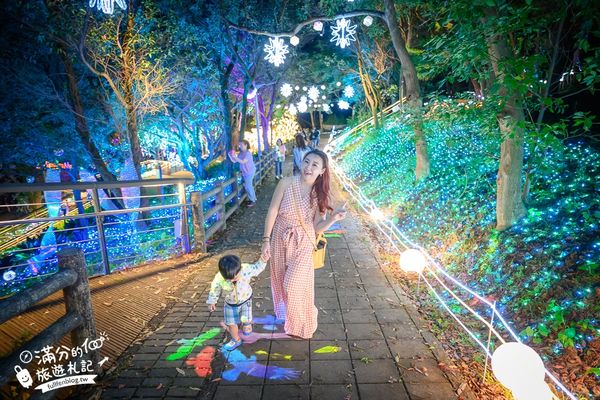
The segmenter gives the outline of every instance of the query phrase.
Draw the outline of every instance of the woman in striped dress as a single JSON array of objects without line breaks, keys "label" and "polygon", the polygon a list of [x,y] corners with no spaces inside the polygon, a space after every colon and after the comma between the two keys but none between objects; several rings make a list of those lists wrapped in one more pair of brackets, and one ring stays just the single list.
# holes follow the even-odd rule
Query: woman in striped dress
[{"label": "woman in striped dress", "polygon": [[287,334],[295,338],[310,339],[317,328],[317,309],[314,304],[314,280],[313,257],[316,234],[324,232],[336,221],[345,218],[346,212],[343,207],[333,211],[329,204],[330,180],[327,155],[319,150],[312,150],[304,156],[300,175],[286,178],[280,181],[273,195],[266,219],[263,238],[262,253],[263,257],[270,257],[271,283],[275,313],[277,318],[285,321],[284,329]]}]

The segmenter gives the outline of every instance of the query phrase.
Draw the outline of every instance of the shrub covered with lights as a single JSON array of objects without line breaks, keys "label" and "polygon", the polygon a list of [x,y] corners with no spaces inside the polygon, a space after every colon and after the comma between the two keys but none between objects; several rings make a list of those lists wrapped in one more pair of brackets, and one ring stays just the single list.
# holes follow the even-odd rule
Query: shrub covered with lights
[{"label": "shrub covered with lights", "polygon": [[[432,175],[426,180],[414,182],[415,153],[407,122],[410,116],[402,115],[389,119],[383,129],[349,137],[336,156],[342,168],[380,208],[392,215],[400,230],[429,250],[449,272],[478,292],[498,301],[498,308],[513,321],[523,340],[539,348],[546,358],[574,349],[585,358],[591,346],[597,349],[600,332],[600,286],[600,242],[599,238],[600,203],[599,190],[600,154],[581,142],[545,138],[543,146],[537,143],[536,158],[532,160],[534,143],[527,143],[525,158],[533,163],[530,175],[531,184],[527,216],[511,229],[503,232],[495,231],[495,187],[500,141],[495,131],[491,112],[472,100],[445,100],[430,104],[426,127],[428,147],[432,163]],[[592,380],[599,370],[592,368],[587,372]]]}]

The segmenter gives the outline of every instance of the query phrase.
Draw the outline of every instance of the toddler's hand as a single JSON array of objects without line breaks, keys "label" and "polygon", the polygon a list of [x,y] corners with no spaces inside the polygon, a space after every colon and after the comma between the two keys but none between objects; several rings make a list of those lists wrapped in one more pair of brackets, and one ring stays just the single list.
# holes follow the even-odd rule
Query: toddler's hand
[{"label": "toddler's hand", "polygon": [[210,312],[214,312],[216,309],[216,304],[209,304],[209,310]]}]

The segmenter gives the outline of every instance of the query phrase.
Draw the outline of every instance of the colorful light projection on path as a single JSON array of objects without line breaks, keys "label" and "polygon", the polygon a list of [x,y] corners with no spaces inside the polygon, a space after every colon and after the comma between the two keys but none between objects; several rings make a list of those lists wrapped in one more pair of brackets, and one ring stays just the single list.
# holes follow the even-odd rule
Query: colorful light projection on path
[{"label": "colorful light projection on path", "polygon": [[270,314],[263,317],[254,317],[253,320],[254,323],[263,325],[263,329],[273,331],[277,330],[277,326],[275,325],[281,325],[285,322],[283,320],[279,320],[273,315]]},{"label": "colorful light projection on path", "polygon": [[267,333],[253,332],[249,335],[245,336],[241,336],[243,343],[251,344],[263,339],[269,340],[284,339],[292,339],[285,333]]},{"label": "colorful light projection on path", "polygon": [[[270,356],[274,359],[283,359],[288,361],[292,360],[293,356],[291,355],[286,355],[278,353],[271,353]],[[266,351],[264,350],[259,350],[255,352],[255,354],[260,355],[266,355],[270,354]]]},{"label": "colorful light projection on path", "polygon": [[232,368],[223,372],[222,379],[229,381],[235,381],[243,374],[254,377],[261,378],[265,377],[270,380],[290,380],[297,379],[300,375],[300,371],[294,370],[295,369],[271,365],[268,366],[257,362],[256,356],[246,357],[240,350],[236,349],[235,350],[228,352],[228,362],[231,364]]},{"label": "colorful light projection on path", "polygon": [[186,365],[193,366],[196,373],[198,377],[204,378],[212,374],[212,369],[211,365],[216,353],[215,348],[211,346],[207,346],[201,350],[196,357],[186,359]]},{"label": "colorful light projection on path", "polygon": [[191,354],[193,350],[197,347],[201,346],[207,341],[214,338],[221,332],[221,328],[213,328],[199,335],[192,339],[181,339],[176,342],[182,345],[173,353],[167,356],[166,360],[171,361],[179,360],[186,357]]},{"label": "colorful light projection on path", "polygon": [[319,354],[329,354],[336,353],[341,351],[341,347],[335,346],[330,346],[325,346],[318,349],[314,351],[314,353]]}]

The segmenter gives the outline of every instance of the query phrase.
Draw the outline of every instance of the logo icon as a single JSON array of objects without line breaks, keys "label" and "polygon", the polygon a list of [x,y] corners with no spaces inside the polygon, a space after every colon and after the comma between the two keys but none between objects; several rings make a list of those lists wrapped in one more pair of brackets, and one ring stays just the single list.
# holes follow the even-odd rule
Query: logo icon
[{"label": "logo icon", "polygon": [[32,386],[33,382],[32,378],[28,370],[27,369],[23,369],[19,366],[18,365],[14,367],[14,368],[17,375],[16,376],[18,380],[23,387],[27,389]]}]

